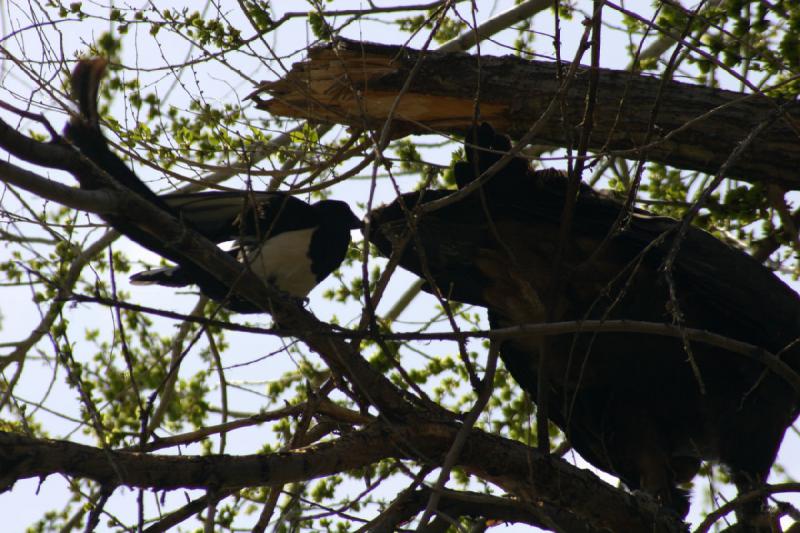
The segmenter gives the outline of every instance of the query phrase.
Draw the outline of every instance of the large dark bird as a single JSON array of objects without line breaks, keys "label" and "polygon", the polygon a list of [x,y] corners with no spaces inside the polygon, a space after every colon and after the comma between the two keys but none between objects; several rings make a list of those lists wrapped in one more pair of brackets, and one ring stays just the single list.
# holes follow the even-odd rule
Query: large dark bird
[{"label": "large dark bird", "polygon": [[[340,265],[344,258],[350,242],[350,231],[361,226],[360,222],[345,202],[325,200],[310,204],[282,192],[213,192],[155,195],[110,148],[100,128],[97,106],[97,93],[106,65],[104,58],[78,61],[71,78],[73,97],[79,104],[79,114],[73,117],[65,128],[65,137],[103,172],[118,184],[174,216],[215,243],[234,241],[233,255],[249,267],[263,280],[294,297],[304,297],[312,288]],[[203,293],[237,312],[259,312],[258,308],[247,301],[232,295],[229,287],[215,278],[179,250],[120,216],[111,214],[104,217],[112,226],[145,247],[175,262],[178,266],[158,269],[137,274],[132,278],[139,283],[158,283],[171,286],[198,285]],[[94,175],[76,175],[83,189],[96,189],[105,186]]]},{"label": "large dark bird", "polygon": [[[609,235],[623,206],[583,185],[579,188],[570,235],[557,272],[553,272],[567,179],[555,170],[531,171],[524,160],[515,158],[477,191],[463,199],[414,218],[418,238],[409,240],[400,260],[403,267],[423,277],[422,260],[444,296],[488,308],[492,327],[559,321],[624,319],[675,324],[706,330],[765,349],[800,371],[800,297],[759,262],[693,226],[682,240],[672,271],[676,298],[671,298],[663,263],[674,242],[678,221],[635,210],[621,229]],[[690,353],[677,338],[633,332],[583,333],[548,336],[525,335],[508,340],[501,345],[502,360],[517,383],[537,400],[540,353],[546,349],[546,395],[549,418],[564,431],[573,447],[591,464],[620,478],[630,489],[644,489],[683,516],[689,507],[687,494],[678,487],[694,478],[703,459],[726,464],[740,493],[764,484],[785,432],[798,415],[800,391],[752,358],[701,342],[690,342]],[[444,189],[404,194],[393,203],[370,213],[372,241],[386,257],[405,239],[407,212],[453,193]],[[459,187],[467,186],[497,160],[511,143],[485,124],[467,138],[467,162],[457,163],[454,172]],[[760,513],[764,502],[756,502],[742,512],[745,521]]]}]

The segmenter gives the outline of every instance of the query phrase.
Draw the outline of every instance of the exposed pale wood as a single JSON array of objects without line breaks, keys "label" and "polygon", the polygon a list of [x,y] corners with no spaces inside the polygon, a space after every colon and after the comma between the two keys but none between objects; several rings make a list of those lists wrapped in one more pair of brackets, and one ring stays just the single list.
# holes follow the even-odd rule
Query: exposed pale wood
[{"label": "exposed pale wood", "polygon": [[[461,53],[424,52],[393,46],[340,40],[336,44],[312,49],[307,59],[294,64],[288,75],[277,82],[265,83],[252,95],[259,107],[274,114],[361,127],[382,125],[416,61],[424,61],[395,111],[395,135],[432,132],[462,133],[472,124],[476,94],[480,101],[480,119],[519,138],[539,117],[558,88],[556,63],[524,60],[514,56],[477,56]],[[649,147],[641,151],[661,81],[656,77],[602,68],[593,131],[588,147],[593,150],[637,160],[644,153],[644,159],[686,169],[716,173],[737,144],[757,125],[778,116],[731,169],[730,176],[750,181],[771,181],[790,189],[800,189],[800,103],[792,102],[778,112],[782,102],[759,95],[751,95],[676,82],[666,84]],[[588,81],[588,67],[580,69],[566,97],[566,118],[558,114],[546,123],[535,143],[565,147],[577,137]]]},{"label": "exposed pale wood", "polygon": [[[266,102],[259,101],[258,106],[275,114],[321,121],[343,123],[358,126],[379,124],[385,119],[399,91],[378,89],[371,86],[372,81],[400,72],[393,64],[392,58],[379,55],[358,55],[349,50],[338,50],[330,47],[312,49],[308,61],[296,63],[285,79],[261,86],[274,98]],[[399,122],[423,124],[429,128],[441,130],[460,129],[472,121],[472,105],[466,106],[462,96],[430,95],[413,92],[402,97],[395,115]],[[504,113],[506,105],[488,102],[482,105],[482,111],[497,119]]]}]

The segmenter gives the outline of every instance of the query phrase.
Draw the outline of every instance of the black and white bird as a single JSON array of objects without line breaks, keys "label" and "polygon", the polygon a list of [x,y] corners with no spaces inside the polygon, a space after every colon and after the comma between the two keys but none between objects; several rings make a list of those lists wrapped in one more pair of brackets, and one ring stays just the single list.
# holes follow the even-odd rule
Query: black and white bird
[{"label": "black and white bird", "polygon": [[[210,240],[217,243],[232,241],[231,253],[263,281],[296,298],[303,298],[343,262],[351,239],[351,230],[360,228],[362,224],[345,201],[323,200],[310,204],[283,192],[201,192],[161,195],[160,199],[181,218]],[[130,278],[133,284],[156,284],[180,288],[197,282],[181,265],[154,269],[135,274]],[[251,312],[253,307],[244,301],[229,300],[225,306],[239,312]]]},{"label": "black and white bird", "polygon": [[[96,166],[95,171],[74,173],[82,188],[92,190],[112,186],[125,189],[181,220],[187,228],[197,231],[215,243],[234,242],[230,253],[262,279],[293,297],[301,298],[343,262],[350,242],[350,231],[362,225],[345,201],[325,200],[310,204],[283,192],[209,192],[157,195],[112,151],[100,128],[97,101],[99,85],[107,65],[106,59],[94,58],[78,62],[71,76],[72,93],[80,112],[71,118],[65,129],[65,138]],[[260,308],[232,293],[231,288],[206,271],[202,265],[152,228],[144,228],[120,214],[108,213],[102,216],[113,227],[133,240],[178,265],[139,273],[131,277],[134,283],[154,283],[169,286],[197,285],[202,293],[237,312],[261,312]]]}]

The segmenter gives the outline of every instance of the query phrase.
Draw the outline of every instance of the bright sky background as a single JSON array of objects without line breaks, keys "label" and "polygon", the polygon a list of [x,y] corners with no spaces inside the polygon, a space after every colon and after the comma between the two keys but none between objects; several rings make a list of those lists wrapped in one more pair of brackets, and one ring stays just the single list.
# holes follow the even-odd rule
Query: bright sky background
[{"label": "bright sky background", "polygon": [[[36,480],[20,481],[11,492],[0,495],[0,504],[4,517],[3,530],[20,531],[39,517],[44,509],[58,508],[66,496],[63,479],[52,477],[40,485]],[[168,32],[160,32],[157,43],[141,28],[135,46],[126,47],[123,59],[126,64],[147,67],[180,62],[194,52],[187,42],[180,41]],[[45,388],[51,388],[45,405],[77,413],[78,404],[75,392],[66,387],[63,371],[54,378],[51,369],[41,364],[39,373],[30,372],[38,363],[29,360],[25,378],[16,392],[35,403],[43,397]],[[4,287],[0,305],[2,316],[0,343],[20,340],[39,319],[38,309],[31,302],[31,294],[25,290]],[[252,87],[231,77],[230,72],[204,67],[197,81],[184,77],[188,93],[198,82],[206,99],[225,102],[249,93]],[[296,19],[280,29],[271,44],[286,67],[302,57],[302,51],[314,38],[302,19]],[[172,289],[130,286],[120,278],[120,289],[130,292],[134,302],[177,311],[188,311],[195,304],[194,296],[174,296]],[[274,340],[230,333],[226,364],[235,365],[256,359],[280,348]],[[64,54],[69,57],[86,48],[84,44],[108,29],[108,24],[100,21],[61,23]],[[332,304],[319,296],[337,282],[330,277],[310,294],[310,307],[321,319],[328,320],[334,316],[347,325],[359,317],[360,309],[353,305]],[[365,20],[343,32],[346,37],[396,44],[404,42],[408,36],[383,23]],[[243,383],[258,380],[260,370],[277,376],[291,366],[291,361],[286,357],[269,359],[263,363],[229,370],[228,378]],[[602,67],[624,69],[629,60],[625,48],[628,43],[621,34],[609,31],[604,37]],[[110,322],[112,315],[110,310],[97,306],[80,306],[69,310],[73,331]],[[800,441],[790,429],[778,460],[794,478],[800,478]],[[250,453],[259,442],[265,425],[234,433],[228,440],[228,453]],[[77,427],[74,423],[40,411],[36,416],[53,435],[92,443],[93,439],[78,434],[68,435]],[[32,92],[31,82],[6,60],[0,64],[0,78],[4,87],[17,87],[22,96]],[[364,182],[353,180],[336,187],[332,197],[350,201],[359,216],[364,212],[354,203],[366,201]],[[579,16],[576,20],[562,22],[562,56],[571,58],[583,27]],[[1,2],[3,25],[0,34],[7,35],[19,25],[25,25],[23,6]],[[256,80],[274,79],[282,73],[275,62],[276,72],[269,72],[255,61],[238,58],[237,67]],[[14,38],[2,42],[16,55],[39,58],[38,38],[29,30],[21,34],[26,48],[22,55]],[[135,492],[118,489],[112,507],[123,516],[133,516]],[[231,391],[230,405],[235,409],[259,410],[259,397],[247,392]],[[428,314],[435,301],[423,293],[401,318],[412,321]],[[384,309],[416,278],[402,271],[393,278],[391,295],[384,299]],[[512,1],[479,2],[478,23],[513,5]],[[118,240],[114,247],[124,249],[134,258],[156,263],[157,257],[126,240]],[[142,83],[156,83],[160,91],[166,91],[170,81],[170,72],[159,71],[142,76]],[[447,164],[455,146],[422,151],[426,160]],[[275,20],[286,10],[303,11],[309,9],[304,1],[275,1]],[[552,33],[554,20],[549,10],[536,17],[535,31]],[[329,4],[331,9],[368,8],[367,2],[337,0]],[[552,58],[553,49],[550,37],[540,36],[537,41],[537,52]],[[134,120],[124,101],[116,101],[113,114],[120,120]],[[507,54],[506,50],[491,42],[481,44],[483,54]],[[56,104],[54,109],[45,113],[58,128],[65,121]],[[168,102],[180,106],[185,100],[182,88],[175,88]],[[450,353],[454,349],[448,343],[435,343],[429,347],[433,352]],[[619,19],[613,11],[605,10],[605,23],[619,27]],[[169,494],[168,500],[180,505],[183,501],[183,490]],[[390,201],[395,194],[385,187],[379,190],[379,199]],[[513,32],[507,31],[493,39],[500,42],[513,42]],[[185,371],[205,367],[202,362],[187,360]],[[170,332],[175,323],[159,319],[156,326]],[[159,178],[151,169],[138,169],[145,179]],[[493,530],[530,531],[529,527],[509,526]],[[409,189],[416,181],[416,177],[403,177]],[[0,260],[7,260],[8,249],[0,249]],[[412,40],[412,46],[419,46],[425,34]],[[159,2],[159,7],[172,6],[177,2]],[[197,453],[197,448],[187,447],[183,453]],[[432,136],[423,140],[434,142],[442,140]],[[248,318],[264,325],[266,320]],[[550,166],[564,166],[555,160]],[[466,4],[460,8],[468,15]],[[583,0],[579,5],[591,6]],[[697,503],[703,496],[694,496]]]}]

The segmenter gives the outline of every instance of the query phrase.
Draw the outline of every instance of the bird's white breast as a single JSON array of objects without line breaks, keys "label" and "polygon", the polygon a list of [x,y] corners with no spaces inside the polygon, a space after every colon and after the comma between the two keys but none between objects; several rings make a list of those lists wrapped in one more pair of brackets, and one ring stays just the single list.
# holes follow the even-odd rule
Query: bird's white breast
[{"label": "bird's white breast", "polygon": [[310,241],[315,228],[284,232],[269,239],[250,253],[248,259],[250,266],[254,273],[266,281],[295,297],[305,297],[316,284],[316,278],[311,270],[311,260],[308,254]]}]

